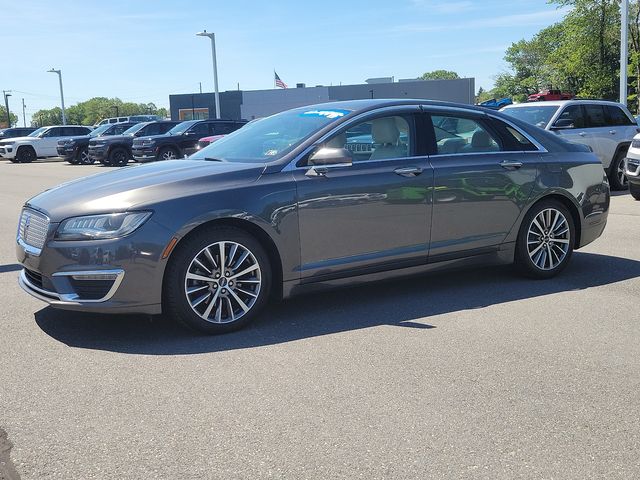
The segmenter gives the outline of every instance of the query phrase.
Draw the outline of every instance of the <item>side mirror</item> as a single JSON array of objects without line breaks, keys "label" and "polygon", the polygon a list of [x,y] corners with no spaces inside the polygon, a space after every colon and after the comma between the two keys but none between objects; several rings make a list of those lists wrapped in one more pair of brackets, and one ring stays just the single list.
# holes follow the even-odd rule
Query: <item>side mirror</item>
[{"label": "side mirror", "polygon": [[553,125],[551,129],[566,129],[575,128],[573,121],[569,119],[561,119],[556,121]]},{"label": "side mirror", "polygon": [[343,164],[352,165],[352,155],[350,151],[344,148],[330,148],[326,147],[318,150],[309,157],[308,164],[311,166],[322,166]]}]

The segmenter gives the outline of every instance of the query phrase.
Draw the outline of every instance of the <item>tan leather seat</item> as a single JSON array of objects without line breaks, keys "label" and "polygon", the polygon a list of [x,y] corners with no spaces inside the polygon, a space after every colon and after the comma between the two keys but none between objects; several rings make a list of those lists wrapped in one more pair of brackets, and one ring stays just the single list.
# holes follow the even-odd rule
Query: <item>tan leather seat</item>
[{"label": "tan leather seat", "polygon": [[399,143],[400,132],[393,117],[377,119],[372,121],[372,134],[373,142],[377,145],[370,158],[372,160],[396,158],[407,157],[407,147]]}]

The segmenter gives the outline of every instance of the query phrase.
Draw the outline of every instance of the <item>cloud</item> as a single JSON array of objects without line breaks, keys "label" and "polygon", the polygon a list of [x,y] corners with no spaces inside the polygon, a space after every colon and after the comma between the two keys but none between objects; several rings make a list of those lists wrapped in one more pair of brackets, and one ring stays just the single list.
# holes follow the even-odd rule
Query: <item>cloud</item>
[{"label": "cloud", "polygon": [[571,9],[570,7],[563,7],[563,8],[520,14],[514,14],[477,19],[463,20],[450,24],[445,25],[441,24],[406,24],[391,28],[388,33],[413,33],[480,28],[509,28],[531,26],[545,26],[562,19]]}]

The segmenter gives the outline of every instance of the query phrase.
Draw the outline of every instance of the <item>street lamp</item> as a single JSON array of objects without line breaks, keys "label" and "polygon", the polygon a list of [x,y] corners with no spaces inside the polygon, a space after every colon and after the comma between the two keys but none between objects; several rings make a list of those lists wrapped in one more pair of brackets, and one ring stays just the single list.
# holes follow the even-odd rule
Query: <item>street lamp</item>
[{"label": "street lamp", "polygon": [[215,40],[215,33],[210,33],[205,30],[196,34],[198,36],[209,37],[211,41],[212,55],[213,66],[214,86],[215,100],[216,118],[219,119],[220,117],[220,107],[218,86],[217,67],[216,55]]},{"label": "street lamp", "polygon": [[63,125],[66,125],[66,118],[64,102],[63,87],[62,81],[61,70],[57,70],[52,68],[46,72],[50,73],[54,73],[58,74],[59,78],[59,82],[61,99],[62,115],[62,119]]},{"label": "street lamp", "polygon": [[621,14],[621,39],[620,62],[620,103],[626,106],[627,104],[627,75],[628,53],[628,0],[622,0],[620,4]]},{"label": "street lamp", "polygon": [[3,90],[4,99],[6,111],[7,123],[7,128],[11,127],[10,115],[8,103],[8,97],[11,96],[10,89],[9,91],[5,91]]}]

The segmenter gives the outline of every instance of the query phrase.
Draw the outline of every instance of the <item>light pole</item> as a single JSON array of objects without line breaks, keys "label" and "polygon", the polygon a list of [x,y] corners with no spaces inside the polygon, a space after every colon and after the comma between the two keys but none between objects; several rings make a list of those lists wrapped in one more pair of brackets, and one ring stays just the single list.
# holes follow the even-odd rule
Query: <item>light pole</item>
[{"label": "light pole", "polygon": [[63,125],[66,125],[66,118],[64,102],[63,87],[62,81],[61,70],[57,70],[52,68],[46,72],[50,73],[54,73],[58,74],[59,78],[60,93],[61,97],[62,117],[62,121]]},{"label": "light pole", "polygon": [[621,39],[620,62],[620,103],[626,106],[627,104],[627,74],[628,52],[628,0],[621,0]]},{"label": "light pole", "polygon": [[6,111],[7,123],[7,128],[11,127],[10,115],[8,103],[8,97],[11,96],[10,89],[9,91],[5,91],[3,90],[4,99]]},{"label": "light pole", "polygon": [[216,117],[218,120],[220,117],[220,107],[218,86],[217,67],[216,55],[215,40],[215,33],[210,33],[205,30],[196,34],[198,36],[209,37],[211,41],[212,55],[213,66],[214,86],[215,103]]},{"label": "light pole", "polygon": [[26,106],[24,100],[24,98],[22,98],[22,102],[23,118],[23,127],[26,127],[26,117],[25,112]]}]

